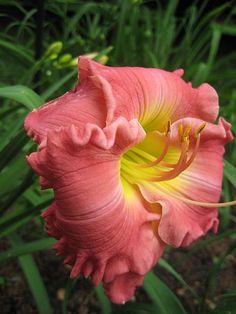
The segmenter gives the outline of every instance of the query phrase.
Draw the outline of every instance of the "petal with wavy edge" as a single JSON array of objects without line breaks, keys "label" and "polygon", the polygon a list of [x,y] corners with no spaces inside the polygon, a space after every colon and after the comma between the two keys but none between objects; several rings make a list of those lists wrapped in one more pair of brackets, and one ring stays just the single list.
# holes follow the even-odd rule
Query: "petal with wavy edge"
[{"label": "petal with wavy edge", "polygon": [[28,162],[34,170],[49,182],[55,193],[55,200],[51,207],[43,214],[46,224],[46,230],[49,235],[53,236],[60,241],[53,247],[65,258],[65,262],[72,265],[71,277],[76,277],[81,273],[86,277],[91,276],[93,283],[104,282],[106,291],[113,302],[120,303],[125,302],[133,296],[135,289],[141,282],[140,278],[153,267],[162,253],[164,248],[163,242],[154,234],[152,224],[159,220],[159,204],[155,212],[149,208],[149,204],[144,200],[137,189],[130,187],[128,197],[120,179],[119,159],[121,155],[128,149],[142,140],[145,134],[137,120],[127,121],[122,117],[103,129],[91,124],[86,125],[82,133],[80,129],[75,126],[61,128],[49,131],[46,146],[38,152],[31,154],[28,158]]},{"label": "petal with wavy edge", "polygon": [[103,77],[98,75],[89,77],[86,81],[82,82],[76,90],[68,92],[62,96],[45,104],[45,105],[32,111],[27,117],[24,125],[28,135],[34,139],[37,143],[42,143],[46,138],[47,133],[51,130],[62,126],[66,127],[67,126],[74,125],[81,130],[89,123],[94,124],[101,128],[105,127],[113,118],[113,112],[116,105],[110,85]]},{"label": "petal with wavy edge", "polygon": [[114,112],[114,118],[121,116],[125,117],[129,120],[134,118],[138,118],[143,127],[148,131],[158,129],[160,132],[165,127],[168,120],[174,121],[187,116],[202,119],[206,121],[213,122],[216,118],[218,114],[218,97],[216,92],[209,84],[203,84],[197,88],[192,88],[191,84],[184,81],[181,77],[184,71],[178,70],[173,73],[158,69],[149,69],[138,67],[114,67],[104,66],[84,57],[79,57],[79,77],[81,82],[85,82],[90,76],[99,75],[105,78],[111,85],[116,102],[116,109]]},{"label": "petal with wavy edge", "polygon": [[[216,208],[207,208],[199,206],[187,204],[173,197],[176,194],[192,200],[215,203],[219,201],[221,190],[223,171],[223,163],[222,158],[224,151],[224,145],[232,140],[232,134],[230,130],[230,125],[224,119],[220,119],[218,125],[208,124],[202,133],[198,153],[192,164],[176,178],[168,181],[152,184],[148,183],[140,185],[140,189],[143,196],[150,202],[159,202],[162,206],[162,215],[158,229],[158,234],[165,243],[175,246],[186,246],[204,234],[209,230],[217,231],[218,223],[218,214]],[[171,133],[173,142],[177,141],[177,136],[178,124],[182,123],[185,127],[191,124],[193,130],[200,125],[202,121],[195,119],[186,118],[176,122],[172,127]]]}]

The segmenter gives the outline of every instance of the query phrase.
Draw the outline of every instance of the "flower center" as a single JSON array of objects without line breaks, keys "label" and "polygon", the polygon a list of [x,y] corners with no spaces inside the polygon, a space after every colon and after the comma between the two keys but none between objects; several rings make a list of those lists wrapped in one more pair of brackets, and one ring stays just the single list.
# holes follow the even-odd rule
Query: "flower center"
[{"label": "flower center", "polygon": [[[170,121],[168,121],[165,132],[161,133],[157,131],[147,133],[145,140],[125,153],[121,159],[121,177],[123,186],[129,187],[135,184],[150,183],[159,183],[166,181],[175,179],[177,177],[191,165],[197,155],[200,142],[201,133],[206,126],[205,122],[201,124],[193,131],[191,124],[186,127],[185,128],[181,122],[178,126],[178,133],[172,134]],[[199,206],[212,208],[236,205],[236,200],[230,202],[218,203],[210,203],[197,200],[193,200],[170,190],[166,191],[160,183],[158,187],[159,191],[164,193],[175,199],[179,200],[185,203]]]},{"label": "flower center", "polygon": [[[205,127],[206,123],[202,123],[194,132],[194,136],[189,136],[192,129],[192,125],[188,125],[184,130],[183,124],[179,124],[177,140],[171,139],[171,123],[168,121],[165,133],[156,132],[156,142],[152,141],[152,145],[163,147],[158,156],[155,156],[149,152],[149,146],[146,151],[138,147],[134,147],[123,155],[121,162],[121,176],[131,184],[138,183],[144,180],[151,182],[158,182],[171,180],[177,177],[178,175],[189,167],[193,161],[197,153],[200,141],[200,133]],[[172,156],[175,156],[176,162],[170,162]],[[146,146],[151,145],[148,142]]]}]

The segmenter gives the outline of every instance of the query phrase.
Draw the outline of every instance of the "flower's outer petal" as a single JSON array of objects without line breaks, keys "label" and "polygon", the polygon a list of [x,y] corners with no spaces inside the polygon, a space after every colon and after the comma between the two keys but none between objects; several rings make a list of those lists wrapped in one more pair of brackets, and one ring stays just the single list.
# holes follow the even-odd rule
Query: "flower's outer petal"
[{"label": "flower's outer petal", "polygon": [[[188,245],[211,229],[216,232],[218,225],[218,214],[216,208],[208,208],[185,203],[171,196],[175,195],[197,201],[215,203],[219,201],[221,190],[223,171],[223,162],[222,157],[224,153],[224,145],[233,139],[230,129],[231,125],[221,118],[218,125],[208,124],[202,132],[199,150],[192,164],[176,178],[168,181],[152,184],[148,184],[140,186],[141,192],[148,202],[159,202],[162,206],[162,215],[158,230],[158,234],[165,243],[175,246],[175,247]],[[177,136],[178,123],[182,123],[185,127],[191,124],[193,130],[202,123],[196,119],[183,119],[172,126],[173,142]]]},{"label": "flower's outer petal", "polygon": [[216,92],[209,84],[203,84],[197,88],[192,88],[191,84],[186,82],[180,77],[183,73],[183,70],[178,70],[173,73],[158,69],[147,69],[139,67],[114,67],[104,66],[84,57],[80,57],[79,62],[79,76],[81,82],[85,81],[91,76],[98,75],[103,77],[110,83],[116,102],[116,109],[114,113],[114,118],[123,116],[129,120],[134,118],[138,118],[145,130],[161,130],[165,127],[168,120],[175,121],[187,116],[202,119],[209,122],[213,122],[216,118],[218,114],[218,97]]},{"label": "flower's outer petal", "polygon": [[28,135],[39,144],[46,140],[46,136],[49,131],[60,126],[69,126],[73,124],[82,131],[86,123],[91,123],[103,128],[113,119],[113,112],[116,105],[115,102],[110,85],[103,77],[94,75],[96,76],[92,76],[80,83],[76,90],[68,92],[62,96],[49,102],[43,106],[32,111],[27,117],[24,125]]},{"label": "flower's outer petal", "polygon": [[115,280],[109,283],[105,283],[104,286],[105,291],[109,298],[113,300],[115,298],[118,302],[115,303],[123,304],[128,300],[132,298],[134,294],[135,289],[143,284],[144,276],[139,274],[130,272],[130,273],[123,274],[119,276],[117,276]]},{"label": "flower's outer petal", "polygon": [[54,247],[64,258],[64,262],[72,266],[71,275],[72,279],[82,273],[86,277],[91,276],[93,283],[97,284],[102,281],[105,285],[106,292],[114,303],[124,303],[133,296],[136,287],[140,285],[143,277],[154,265],[162,253],[164,247],[163,243],[154,233],[152,226],[159,220],[158,205],[156,212],[148,208],[149,204],[142,198],[139,191],[131,187],[127,198],[120,179],[120,156],[128,149],[142,140],[145,134],[137,120],[126,121],[124,118],[120,118],[103,129],[91,124],[86,125],[82,133],[80,129],[75,126],[59,128],[48,132],[47,143],[36,153],[31,154],[28,158],[28,162],[35,171],[45,179],[47,183],[54,189],[55,200],[51,207],[43,214],[46,224],[46,232],[60,241]]}]

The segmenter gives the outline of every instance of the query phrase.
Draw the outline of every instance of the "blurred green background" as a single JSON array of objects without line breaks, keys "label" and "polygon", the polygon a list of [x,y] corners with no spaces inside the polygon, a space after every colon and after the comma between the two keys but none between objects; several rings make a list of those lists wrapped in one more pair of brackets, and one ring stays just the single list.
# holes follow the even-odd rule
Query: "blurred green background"
[{"label": "blurred green background", "polygon": [[[51,191],[40,191],[37,176],[26,166],[25,155],[36,149],[35,145],[27,138],[22,126],[26,114],[45,102],[62,94],[75,86],[77,78],[77,56],[86,54],[98,61],[110,65],[123,65],[155,67],[171,70],[178,68],[185,68],[184,79],[192,82],[194,86],[208,81],[219,93],[221,109],[220,114],[232,123],[233,132],[236,132],[236,1],[187,1],[182,0],[158,1],[125,0],[109,1],[78,1],[72,0],[0,1],[0,183],[0,303],[1,313],[38,313],[42,314],[59,313],[75,313],[84,314],[91,313],[117,314],[121,313],[138,314],[150,313],[161,314],[205,313],[220,314],[236,313],[236,258],[234,254],[236,249],[235,208],[220,209],[220,229],[218,235],[209,235],[186,249],[173,250],[169,248],[153,272],[148,274],[143,288],[139,289],[134,300],[123,306],[111,305],[100,286],[94,289],[89,282],[80,278],[73,281],[68,278],[69,270],[62,265],[60,258],[54,256],[51,246],[55,241],[45,235],[43,222],[39,215],[51,202],[53,196]],[[236,198],[236,146],[235,142],[227,146],[222,201],[228,201]]]}]

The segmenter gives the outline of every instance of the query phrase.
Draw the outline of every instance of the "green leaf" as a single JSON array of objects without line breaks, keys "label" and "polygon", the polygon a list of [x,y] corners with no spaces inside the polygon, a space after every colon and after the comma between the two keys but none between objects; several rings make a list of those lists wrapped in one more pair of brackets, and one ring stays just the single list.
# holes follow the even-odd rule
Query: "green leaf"
[{"label": "green leaf", "polygon": [[236,168],[230,163],[226,160],[224,158],[224,173],[227,179],[232,183],[235,188],[236,186]]},{"label": "green leaf", "polygon": [[232,289],[232,290],[225,294],[220,296],[220,300],[217,305],[217,306],[213,312],[210,313],[213,314],[236,314],[236,289]]},{"label": "green leaf", "polygon": [[34,178],[35,174],[30,170],[28,170],[20,185],[15,189],[12,192],[5,200],[1,205],[1,209],[4,211],[8,210],[17,200],[30,185],[32,185]]},{"label": "green leaf", "polygon": [[144,282],[144,288],[148,295],[155,305],[156,307],[156,313],[161,314],[186,314],[186,312],[183,307],[179,300],[171,290],[151,271],[146,276]]},{"label": "green leaf", "polygon": [[186,283],[181,274],[178,273],[168,262],[161,258],[158,262],[158,265],[163,268],[175,278],[188,290],[191,292],[191,293],[195,298],[199,299],[199,297],[190,286]]},{"label": "green leaf", "polygon": [[73,280],[69,278],[66,285],[65,290],[65,295],[64,299],[62,303],[62,314],[67,314],[68,312],[68,308],[67,310],[69,298],[72,291],[77,283],[80,279],[80,277],[79,277],[75,279],[73,279]]},{"label": "green leaf", "polygon": [[[19,153],[26,143],[27,143],[28,139],[24,130],[22,129],[21,128],[18,132],[10,141],[0,152],[0,170],[8,164],[12,159],[16,157],[17,153]],[[26,166],[26,162],[24,157],[25,166]]]},{"label": "green leaf", "polygon": [[43,101],[38,94],[37,95],[34,91],[27,87],[22,85],[16,85],[14,86],[1,87],[0,90],[0,96],[8,98],[18,102],[22,104],[31,111],[31,110],[38,107],[43,104]]},{"label": "green leaf", "polygon": [[232,36],[236,36],[236,26],[232,24],[233,25],[228,25],[224,24],[214,23],[214,26],[220,29],[220,31],[224,34]]},{"label": "green leaf", "polygon": [[22,60],[26,62],[27,64],[32,63],[33,63],[33,58],[30,50],[26,50],[22,45],[10,43],[10,42],[3,39],[0,39],[0,47],[2,47],[4,48],[15,55],[15,56],[20,58]]},{"label": "green leaf", "polygon": [[55,242],[56,244],[56,240],[51,238],[44,238],[46,239],[37,240],[29,243],[25,243],[17,247],[12,248],[4,252],[0,253],[0,262],[2,262],[22,255],[29,254],[39,251],[44,250],[50,249]]},{"label": "green leaf", "polygon": [[[37,266],[34,260],[31,255],[23,255],[25,256],[18,257],[18,260],[21,268],[24,273],[25,276],[32,294],[36,303],[37,309],[39,314],[52,314],[53,312],[49,299],[46,288],[44,284]],[[24,243],[19,236],[15,234],[11,234],[9,238],[13,249],[15,249],[20,246],[24,244]]]},{"label": "green leaf", "polygon": [[[0,187],[1,185],[0,194],[0,203],[2,203],[2,197],[6,195],[9,195],[9,192],[14,190],[22,181],[22,179],[27,173],[29,169],[28,170],[26,162],[24,156],[16,156],[19,157],[15,159],[10,165],[10,167],[5,167],[1,174],[0,179]],[[14,185],[11,183],[14,182]],[[0,155],[1,157],[1,152]]]},{"label": "green leaf", "polygon": [[96,294],[98,299],[100,302],[102,309],[102,313],[105,314],[110,314],[111,312],[111,303],[107,297],[104,293],[102,285],[100,285],[102,284],[98,285],[95,289]]},{"label": "green leaf", "polygon": [[[23,124],[23,118],[22,120],[19,116],[16,122],[15,119],[10,119],[12,120],[7,123],[7,127],[4,133],[3,131],[1,135],[0,148],[0,152],[10,141],[10,140],[16,136],[17,136],[18,133]],[[4,119],[4,117],[1,118]],[[14,110],[14,107],[13,108]]]},{"label": "green leaf", "polygon": [[[231,220],[231,209],[229,205],[228,207],[220,208],[219,207],[220,219],[220,231],[222,231],[227,230],[230,224]],[[224,198],[224,201],[227,202],[231,201],[230,185],[231,185],[229,181],[225,178],[224,177],[223,185],[223,189],[222,194]]]},{"label": "green leaf", "polygon": [[51,204],[51,200],[47,200],[34,207],[30,208],[25,208],[25,207],[11,211],[10,211],[0,218],[0,238],[10,234],[12,232],[18,228],[22,226],[32,219],[40,215],[42,209],[47,207],[47,206]]},{"label": "green leaf", "polygon": [[205,294],[206,292],[208,296],[209,294],[211,298],[214,297],[217,286],[218,275],[224,264],[228,255],[229,255],[233,256],[235,251],[236,251],[236,241],[234,241],[227,250],[224,254],[219,257],[215,258],[215,259],[213,262],[213,264],[209,273],[207,283],[207,288]]}]

